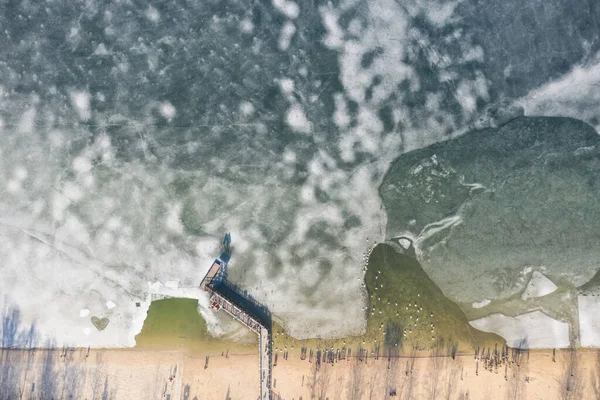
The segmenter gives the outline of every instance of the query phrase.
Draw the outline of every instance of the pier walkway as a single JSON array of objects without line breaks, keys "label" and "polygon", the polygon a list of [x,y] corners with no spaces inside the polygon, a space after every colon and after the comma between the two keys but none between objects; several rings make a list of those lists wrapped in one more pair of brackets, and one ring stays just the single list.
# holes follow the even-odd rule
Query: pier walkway
[{"label": "pier walkway", "polygon": [[214,261],[201,283],[199,288],[210,293],[211,307],[216,310],[222,309],[257,334],[259,338],[259,356],[260,400],[272,400],[271,382],[272,378],[272,330],[271,317],[269,311],[245,292],[225,278],[225,268],[230,255],[226,252],[226,257],[222,256]]}]

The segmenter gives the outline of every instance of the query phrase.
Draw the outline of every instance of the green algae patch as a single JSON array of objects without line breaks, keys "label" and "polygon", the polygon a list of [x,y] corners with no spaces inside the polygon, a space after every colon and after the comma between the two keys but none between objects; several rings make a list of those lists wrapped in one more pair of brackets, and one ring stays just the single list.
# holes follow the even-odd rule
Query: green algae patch
[{"label": "green algae patch", "polygon": [[152,301],[141,331],[135,338],[137,348],[168,349],[179,349],[193,352],[220,351],[229,350],[242,351],[255,350],[256,346],[241,344],[227,341],[212,337],[207,330],[206,322],[198,312],[198,301],[193,299],[171,298]]},{"label": "green algae patch", "polygon": [[365,281],[369,297],[367,336],[393,347],[398,346],[420,350],[427,350],[439,347],[441,343],[450,348],[469,350],[478,346],[495,344],[502,345],[506,342],[500,336],[480,331],[470,326],[465,314],[457,304],[445,296],[441,290],[429,277],[417,261],[413,257],[397,252],[391,245],[381,244],[374,248],[369,260]]},{"label": "green algae patch", "polygon": [[480,331],[470,326],[466,315],[456,303],[446,297],[440,289],[429,277],[415,258],[398,252],[389,244],[379,244],[373,250],[369,259],[365,280],[369,302],[366,310],[367,326],[365,334],[360,336],[335,339],[319,339],[297,340],[286,333],[284,327],[277,323],[273,322],[273,348],[276,353],[287,352],[297,352],[303,347],[311,349],[336,349],[349,348],[356,355],[359,348],[381,355],[404,353],[413,355],[419,352],[453,353],[470,352],[479,346],[505,345],[505,340],[498,335]]}]

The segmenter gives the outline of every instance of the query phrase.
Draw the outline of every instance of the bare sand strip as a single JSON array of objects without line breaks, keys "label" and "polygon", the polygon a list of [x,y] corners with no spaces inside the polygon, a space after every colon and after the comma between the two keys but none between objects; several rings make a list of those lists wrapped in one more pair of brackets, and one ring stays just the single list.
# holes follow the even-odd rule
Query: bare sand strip
[{"label": "bare sand strip", "polygon": [[[354,357],[329,364],[322,363],[317,370],[315,361],[301,360],[299,352],[290,352],[287,360],[280,356],[274,370],[274,393],[284,399],[431,399],[600,399],[600,351],[577,351],[561,350],[553,357],[552,351],[534,351],[521,353],[518,366],[510,362],[487,371],[482,360],[477,361],[473,354],[458,354],[454,360],[448,356],[391,357],[368,358],[361,361]],[[28,359],[29,352],[20,350],[4,350],[3,356],[11,360],[11,365],[22,372],[19,378],[20,398],[38,398],[42,391],[54,394],[56,399],[68,398],[71,393],[82,399],[104,398],[115,399],[163,399],[180,400],[229,399],[252,400],[258,397],[258,357],[256,352],[238,353],[187,354],[183,351],[129,349],[125,350],[93,350],[78,349],[65,351],[57,350],[52,354],[45,350],[37,350],[32,359]],[[49,386],[43,386],[44,375]],[[51,369],[53,379],[47,379]]]},{"label": "bare sand strip", "polygon": [[145,350],[131,349],[89,350],[85,349],[55,350],[5,350],[1,353],[0,372],[7,372],[11,379],[0,385],[0,398],[21,399],[122,399],[155,400],[168,398],[175,400],[225,399],[228,392],[231,399],[258,399],[258,352],[243,354],[231,354],[191,355],[179,350]]}]

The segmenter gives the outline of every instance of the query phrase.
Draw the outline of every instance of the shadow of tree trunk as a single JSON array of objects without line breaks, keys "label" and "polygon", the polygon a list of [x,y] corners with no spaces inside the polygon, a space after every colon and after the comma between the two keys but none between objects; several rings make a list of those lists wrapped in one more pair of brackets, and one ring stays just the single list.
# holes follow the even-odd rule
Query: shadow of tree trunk
[{"label": "shadow of tree trunk", "polygon": [[600,400],[600,350],[595,351],[595,368],[591,372],[591,381],[592,391],[596,399],[596,400]]},{"label": "shadow of tree trunk", "polygon": [[442,383],[445,379],[447,362],[451,358],[445,354],[445,347],[443,341],[439,341],[433,349],[432,349],[430,358],[428,362],[427,369],[428,369],[427,374],[428,380],[426,384],[427,398],[433,400],[437,400],[442,397]]},{"label": "shadow of tree trunk", "polygon": [[414,366],[417,352],[415,348],[412,348],[409,354],[409,357],[406,361],[404,366],[405,370],[403,371],[404,375],[403,382],[401,389],[401,398],[405,400],[413,399],[414,392],[415,390],[416,376],[414,373]]},{"label": "shadow of tree trunk", "polygon": [[309,384],[311,388],[311,400],[325,400],[329,388],[330,380],[330,367],[323,363],[321,365],[314,363],[312,370],[312,376],[311,380]]},{"label": "shadow of tree trunk", "polygon": [[364,388],[364,363],[357,358],[354,358],[350,379],[350,383],[348,393],[348,400],[358,400],[362,399],[363,392]]},{"label": "shadow of tree trunk", "polygon": [[562,354],[562,373],[559,386],[559,399],[567,400],[570,399],[583,399],[583,373],[581,370],[579,355],[577,350],[572,344],[569,349]]}]

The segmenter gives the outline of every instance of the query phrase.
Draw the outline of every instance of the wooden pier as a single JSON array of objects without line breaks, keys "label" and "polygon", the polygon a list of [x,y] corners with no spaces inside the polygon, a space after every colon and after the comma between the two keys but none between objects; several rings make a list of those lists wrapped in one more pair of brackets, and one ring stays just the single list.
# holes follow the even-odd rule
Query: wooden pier
[{"label": "wooden pier", "polygon": [[260,400],[272,400],[271,382],[272,378],[272,337],[270,315],[266,309],[234,285],[226,280],[223,269],[227,266],[223,259],[216,259],[200,284],[200,289],[210,293],[211,307],[216,310],[223,310],[257,334],[259,338],[259,353]]}]

